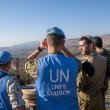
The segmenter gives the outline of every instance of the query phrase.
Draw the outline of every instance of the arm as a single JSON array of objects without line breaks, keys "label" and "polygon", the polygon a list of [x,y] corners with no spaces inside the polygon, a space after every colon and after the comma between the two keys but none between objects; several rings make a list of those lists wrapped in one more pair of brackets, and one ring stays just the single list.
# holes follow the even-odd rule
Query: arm
[{"label": "arm", "polygon": [[68,49],[64,47],[62,50],[63,54],[68,57],[75,58],[77,60],[78,64],[78,72],[80,72],[82,68],[81,61],[74,56],[69,50],[66,50]]},{"label": "arm", "polygon": [[63,47],[62,51],[64,55],[68,57],[75,58],[78,62],[79,64],[80,60],[75,57],[66,47]]},{"label": "arm", "polygon": [[16,110],[26,110],[25,106],[25,102],[22,98],[22,92],[20,86],[21,85],[17,82],[15,77],[11,77],[11,79],[10,77],[7,83],[7,89],[6,87],[7,91],[10,101],[11,104],[13,109]]},{"label": "arm", "polygon": [[36,59],[43,50],[44,49],[46,48],[45,44],[46,46],[46,39],[44,39],[40,44],[40,45],[37,50],[36,50],[28,56],[27,61],[30,60]]},{"label": "arm", "polygon": [[68,49],[64,47],[62,50],[62,51],[64,54],[64,55],[69,57],[76,58],[69,50],[66,50]]},{"label": "arm", "polygon": [[65,55],[66,56],[71,57],[76,59],[78,63],[78,68],[79,66],[78,71],[80,72],[82,68],[82,72],[83,71],[89,75],[90,76],[94,75],[95,71],[92,65],[88,62],[87,61],[82,63],[81,65],[81,61],[78,59],[70,52],[64,47],[62,50],[62,51]]},{"label": "arm", "polygon": [[42,51],[36,50],[28,56],[27,61],[32,60],[37,58],[41,52]]}]

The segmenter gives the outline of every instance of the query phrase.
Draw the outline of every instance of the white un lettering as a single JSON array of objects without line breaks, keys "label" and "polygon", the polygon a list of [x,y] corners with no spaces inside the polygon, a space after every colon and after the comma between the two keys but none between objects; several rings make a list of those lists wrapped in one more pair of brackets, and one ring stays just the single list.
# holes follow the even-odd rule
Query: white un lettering
[{"label": "white un lettering", "polygon": [[56,72],[56,78],[53,78],[52,75],[52,69],[50,69],[50,81],[53,82],[58,82],[58,81],[62,82],[63,78],[62,80],[63,77],[67,83],[69,80],[69,70],[68,68],[66,73],[63,73],[65,72],[61,69],[57,69]]}]

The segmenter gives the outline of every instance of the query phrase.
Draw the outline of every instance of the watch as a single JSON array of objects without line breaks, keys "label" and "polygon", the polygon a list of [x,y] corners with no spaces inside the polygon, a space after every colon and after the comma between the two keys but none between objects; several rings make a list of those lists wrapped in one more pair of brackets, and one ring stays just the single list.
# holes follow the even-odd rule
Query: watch
[{"label": "watch", "polygon": [[37,49],[38,50],[41,52],[44,50],[39,46]]}]

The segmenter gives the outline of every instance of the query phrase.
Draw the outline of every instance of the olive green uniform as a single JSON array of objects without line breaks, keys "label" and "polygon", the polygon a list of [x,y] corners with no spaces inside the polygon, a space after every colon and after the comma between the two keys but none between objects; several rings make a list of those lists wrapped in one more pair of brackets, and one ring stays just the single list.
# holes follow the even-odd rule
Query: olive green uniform
[{"label": "olive green uniform", "polygon": [[90,76],[83,72],[83,71],[79,73],[78,78],[78,85],[79,89],[78,98],[79,102],[80,110],[104,110],[103,102],[102,97],[101,89],[103,86],[105,76],[106,66],[106,59],[102,56],[95,53],[92,54],[88,56],[84,56],[84,58],[82,59],[86,60],[91,63],[95,70],[95,71],[94,75]]}]

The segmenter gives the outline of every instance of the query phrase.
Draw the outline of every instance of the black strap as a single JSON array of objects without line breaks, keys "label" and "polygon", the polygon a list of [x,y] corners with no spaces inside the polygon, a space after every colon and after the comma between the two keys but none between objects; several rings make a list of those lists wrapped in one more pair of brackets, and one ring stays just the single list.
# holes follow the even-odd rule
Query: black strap
[{"label": "black strap", "polygon": [[0,74],[0,79],[5,76],[8,74],[2,74],[1,76]]}]

